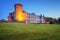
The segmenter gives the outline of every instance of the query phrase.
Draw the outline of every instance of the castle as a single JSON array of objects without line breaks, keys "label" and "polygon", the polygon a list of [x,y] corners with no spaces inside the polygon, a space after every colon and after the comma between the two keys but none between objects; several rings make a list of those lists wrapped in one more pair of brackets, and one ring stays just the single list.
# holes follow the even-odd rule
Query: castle
[{"label": "castle", "polygon": [[21,21],[27,23],[45,23],[45,19],[44,15],[39,15],[41,16],[36,15],[33,13],[28,13],[22,10],[23,9],[23,5],[21,4],[16,4],[14,5],[15,11],[13,13],[9,13],[8,17],[8,21]]}]

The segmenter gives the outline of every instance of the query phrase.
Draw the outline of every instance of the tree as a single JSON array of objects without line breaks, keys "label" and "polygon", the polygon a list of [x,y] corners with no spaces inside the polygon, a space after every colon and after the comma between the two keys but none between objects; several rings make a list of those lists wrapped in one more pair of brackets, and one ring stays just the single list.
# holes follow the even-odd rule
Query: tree
[{"label": "tree", "polygon": [[48,23],[53,24],[54,23],[54,19],[52,18],[50,18],[50,22]]},{"label": "tree", "polygon": [[60,18],[58,18],[58,24],[60,24]]}]

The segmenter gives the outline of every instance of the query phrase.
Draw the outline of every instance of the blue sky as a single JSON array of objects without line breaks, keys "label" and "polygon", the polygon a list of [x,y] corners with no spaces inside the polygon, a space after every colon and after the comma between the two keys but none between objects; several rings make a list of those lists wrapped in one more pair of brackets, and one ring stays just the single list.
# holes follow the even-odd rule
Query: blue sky
[{"label": "blue sky", "polygon": [[7,19],[7,15],[8,16],[10,12],[14,12],[15,10],[14,8],[14,4],[19,3],[23,4],[23,10],[24,10],[29,13],[35,13],[37,15],[43,14],[47,17],[51,17],[55,18],[60,17],[60,0],[0,0],[0,19]]}]

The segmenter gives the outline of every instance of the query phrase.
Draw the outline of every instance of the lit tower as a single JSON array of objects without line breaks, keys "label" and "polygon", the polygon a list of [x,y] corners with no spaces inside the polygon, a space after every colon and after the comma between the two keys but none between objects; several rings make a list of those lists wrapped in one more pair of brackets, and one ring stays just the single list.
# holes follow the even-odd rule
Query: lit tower
[{"label": "lit tower", "polygon": [[16,4],[14,5],[15,9],[15,20],[19,21],[23,21],[23,17],[22,6],[24,5],[20,4]]}]

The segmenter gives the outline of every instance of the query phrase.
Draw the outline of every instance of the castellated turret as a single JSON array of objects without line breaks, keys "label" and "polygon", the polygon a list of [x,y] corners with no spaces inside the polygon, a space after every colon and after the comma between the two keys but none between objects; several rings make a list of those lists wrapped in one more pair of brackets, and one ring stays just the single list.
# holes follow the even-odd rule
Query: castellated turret
[{"label": "castellated turret", "polygon": [[21,4],[16,4],[14,5],[15,9],[15,20],[19,21],[23,21],[23,13],[22,9],[23,5]]}]

